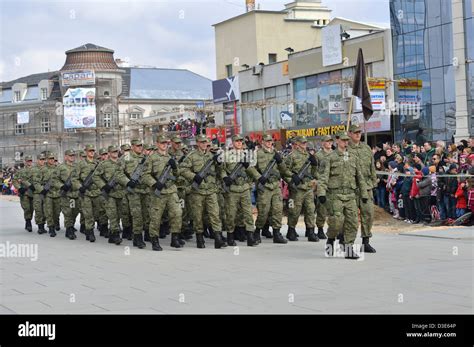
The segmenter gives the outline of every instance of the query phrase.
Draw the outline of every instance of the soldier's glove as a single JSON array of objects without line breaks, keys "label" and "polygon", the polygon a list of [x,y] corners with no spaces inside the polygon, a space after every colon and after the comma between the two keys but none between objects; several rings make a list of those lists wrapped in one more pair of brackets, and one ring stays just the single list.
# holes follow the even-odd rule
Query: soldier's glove
[{"label": "soldier's glove", "polygon": [[157,181],[153,187],[153,188],[159,190],[157,191],[161,191],[165,186],[166,185],[162,183]]},{"label": "soldier's glove", "polygon": [[71,185],[64,184],[61,188],[62,191],[67,192],[71,189]]},{"label": "soldier's glove", "polygon": [[317,166],[318,162],[317,164],[317,160],[314,155],[310,155],[309,158],[309,160],[311,164],[311,166]]},{"label": "soldier's glove", "polygon": [[29,188],[33,193],[35,190],[35,189],[34,185],[30,185]]},{"label": "soldier's glove", "polygon": [[299,178],[297,174],[293,174],[292,178],[292,182],[297,186],[298,185],[301,183],[301,179]]},{"label": "soldier's glove", "polygon": [[277,164],[281,164],[283,161],[282,156],[277,152],[276,152],[273,159],[275,160]]},{"label": "soldier's glove", "polygon": [[267,180],[264,176],[260,176],[260,179],[259,177],[258,181],[261,185],[265,185],[267,181]]},{"label": "soldier's glove", "polygon": [[213,159],[214,162],[220,165],[221,163],[220,154],[218,153],[214,155],[212,159]]},{"label": "soldier's glove", "polygon": [[132,188],[132,189],[136,187],[138,184],[138,182],[134,180],[130,180],[127,184],[126,186]]},{"label": "soldier's glove", "polygon": [[362,198],[362,201],[364,204],[368,202],[368,198]]},{"label": "soldier's glove", "polygon": [[18,190],[19,194],[23,195],[26,191],[26,189],[22,187],[21,186]]},{"label": "soldier's glove", "polygon": [[173,170],[177,170],[178,168],[177,162],[172,158],[170,160],[169,158],[168,164]]},{"label": "soldier's glove", "polygon": [[196,174],[193,179],[193,181],[197,183],[198,185],[202,183],[203,179],[202,177]]},{"label": "soldier's glove", "polygon": [[107,193],[107,194],[110,193],[111,189],[112,191],[112,187],[109,185],[108,184],[104,185],[101,189],[103,191]]},{"label": "soldier's glove", "polygon": [[325,204],[327,200],[326,197],[327,196],[319,196],[318,199],[321,204]]},{"label": "soldier's glove", "polygon": [[82,186],[79,188],[79,192],[82,194],[83,194],[87,191],[86,187]]},{"label": "soldier's glove", "polygon": [[226,186],[228,186],[228,187],[232,185],[232,183],[233,183],[231,178],[227,176],[223,178],[223,180]]},{"label": "soldier's glove", "polygon": [[248,168],[250,165],[250,163],[246,161],[245,161],[243,162],[242,163],[242,164],[245,169],[249,169]]}]

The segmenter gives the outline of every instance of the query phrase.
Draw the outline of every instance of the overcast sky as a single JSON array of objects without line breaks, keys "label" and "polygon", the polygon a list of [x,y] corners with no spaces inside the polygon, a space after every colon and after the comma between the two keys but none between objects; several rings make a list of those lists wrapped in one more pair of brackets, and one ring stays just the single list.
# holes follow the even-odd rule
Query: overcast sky
[{"label": "overcast sky", "polygon": [[[65,59],[65,51],[87,43],[92,43],[115,50],[115,58],[128,58],[132,65],[146,65],[168,68],[186,68],[211,79],[215,79],[215,52],[213,24],[245,12],[245,0],[101,0],[64,1],[56,0],[0,0],[0,81],[7,81],[31,74],[57,70],[62,67]],[[333,17],[338,16],[361,21],[383,25],[389,27],[389,9],[388,0],[323,0],[323,4],[331,8]],[[292,0],[256,0],[262,10],[280,10]]]}]

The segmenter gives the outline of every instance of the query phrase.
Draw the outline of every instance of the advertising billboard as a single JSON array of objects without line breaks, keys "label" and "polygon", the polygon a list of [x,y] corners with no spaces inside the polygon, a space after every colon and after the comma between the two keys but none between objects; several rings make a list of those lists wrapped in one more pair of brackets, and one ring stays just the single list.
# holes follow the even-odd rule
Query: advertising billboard
[{"label": "advertising billboard", "polygon": [[95,97],[96,93],[95,88],[69,88],[66,92],[63,98],[64,116],[64,129],[85,128],[96,128],[96,110]]}]

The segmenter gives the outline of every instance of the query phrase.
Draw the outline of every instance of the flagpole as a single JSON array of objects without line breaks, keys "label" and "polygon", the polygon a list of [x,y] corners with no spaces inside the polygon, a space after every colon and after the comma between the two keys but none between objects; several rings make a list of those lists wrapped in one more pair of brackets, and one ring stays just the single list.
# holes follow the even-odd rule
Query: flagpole
[{"label": "flagpole", "polygon": [[349,130],[351,119],[352,112],[353,110],[354,97],[352,94],[350,101],[348,116],[347,123],[347,131],[349,131]]}]

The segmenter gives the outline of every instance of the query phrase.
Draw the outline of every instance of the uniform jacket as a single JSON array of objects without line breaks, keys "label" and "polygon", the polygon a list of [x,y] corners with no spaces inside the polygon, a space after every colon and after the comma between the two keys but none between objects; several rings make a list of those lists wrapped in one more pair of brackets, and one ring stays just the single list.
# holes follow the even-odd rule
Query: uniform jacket
[{"label": "uniform jacket", "polygon": [[114,161],[112,159],[108,159],[99,163],[96,172],[93,177],[94,184],[101,189],[108,183],[113,183],[112,180],[116,183],[108,194],[109,197],[115,198],[119,199],[124,197],[125,193],[123,186],[127,184],[129,179],[124,179],[124,175],[123,171],[122,162],[118,160]]},{"label": "uniform jacket", "polygon": [[[247,171],[247,172],[255,181],[258,180],[265,170],[268,165],[273,159],[276,152],[274,149],[270,150],[264,149],[266,148],[262,148],[257,151],[256,160],[257,158],[255,166],[250,166]],[[266,184],[264,188],[272,190],[280,187],[280,181],[282,177],[281,173],[286,171],[286,167],[283,161],[280,165],[274,165],[271,171]]]},{"label": "uniform jacket", "polygon": [[367,189],[370,190],[377,187],[377,178],[375,166],[374,157],[371,148],[366,144],[361,142],[357,145],[353,144],[355,143],[350,143],[348,149],[349,151],[354,153],[359,159],[360,165]]},{"label": "uniform jacket", "polygon": [[28,190],[24,193],[24,196],[32,197],[33,195],[32,191],[28,189],[32,182],[33,166],[29,167],[25,166],[25,167],[18,171],[15,175],[12,183],[14,187],[18,190],[20,187],[24,188]]},{"label": "uniform jacket", "polygon": [[[67,182],[70,177],[71,179],[71,183],[73,183],[73,178],[75,174],[77,167],[76,163],[71,164],[63,163],[58,166],[57,171],[57,176],[58,178],[55,183],[59,185],[59,189]],[[79,192],[77,186],[74,190],[74,186],[72,185],[70,190],[66,193],[60,190],[60,194],[67,197],[72,198],[79,198]]]},{"label": "uniform jacket", "polygon": [[[162,154],[156,151],[149,159],[144,173],[142,179],[143,182],[147,187],[152,188],[155,184],[167,165],[171,157],[169,154]],[[161,191],[161,194],[169,194],[177,192],[177,187],[175,183],[176,178],[179,174],[179,170],[175,170],[170,173],[164,187]]]},{"label": "uniform jacket", "polygon": [[[309,158],[310,154],[305,151],[299,149],[295,149],[286,157],[284,161],[286,168],[284,172],[284,177],[285,181],[291,185],[291,181],[293,174],[298,174],[302,167],[305,165]],[[317,167],[311,165],[307,171],[307,175],[298,186],[297,186],[299,190],[313,190],[312,180],[317,179]]]},{"label": "uniform jacket", "polygon": [[[192,183],[194,177],[205,165],[209,160],[213,158],[215,154],[208,151],[204,152],[199,149],[196,149],[188,154],[186,158],[180,166],[180,171],[183,177],[185,177],[188,181]],[[214,162],[211,166],[210,173],[202,182],[196,192],[200,194],[207,195],[219,192],[219,184],[221,184],[222,168],[221,169],[222,163]],[[192,192],[196,190],[191,190]]]}]

